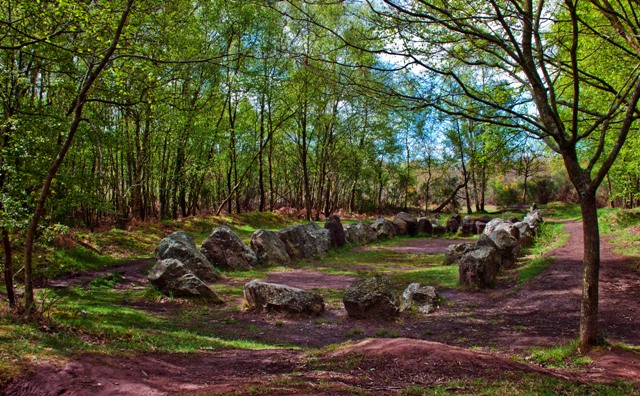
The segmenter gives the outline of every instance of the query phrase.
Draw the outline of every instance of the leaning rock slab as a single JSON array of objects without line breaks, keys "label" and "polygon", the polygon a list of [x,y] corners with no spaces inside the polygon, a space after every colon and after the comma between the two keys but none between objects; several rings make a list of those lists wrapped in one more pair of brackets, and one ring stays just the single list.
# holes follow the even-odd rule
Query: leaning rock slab
[{"label": "leaning rock slab", "polygon": [[374,277],[356,280],[345,292],[343,299],[343,303],[347,312],[348,316],[357,319],[388,319],[396,317],[400,311],[400,300],[389,280],[383,277]]},{"label": "leaning rock slab", "polygon": [[210,235],[203,243],[201,248],[203,253],[212,264],[219,267],[237,270],[238,269],[249,269],[256,265],[258,261],[256,254],[246,245],[242,241],[237,235],[226,226],[221,226],[213,229]]},{"label": "leaning rock slab", "polygon": [[320,295],[297,288],[284,285],[264,282],[257,280],[253,280],[244,285],[244,295],[248,308],[254,310],[261,312],[280,312],[292,314],[299,314],[315,316],[320,315],[325,311],[325,305],[323,299]]},{"label": "leaning rock slab", "polygon": [[330,240],[329,231],[321,228],[315,223],[309,223],[302,225],[298,225],[286,228],[280,231],[278,235],[281,240],[284,244],[290,257],[295,260],[299,260],[321,256],[328,252],[330,245]]},{"label": "leaning rock slab", "polygon": [[265,230],[257,230],[251,237],[250,245],[257,257],[259,262],[265,263],[284,264],[290,263],[291,259],[284,244],[276,232]]},{"label": "leaning rock slab", "polygon": [[497,229],[487,236],[494,242],[500,259],[499,265],[504,268],[511,268],[515,265],[519,251],[519,247],[518,240],[514,237],[505,229]]},{"label": "leaning rock slab", "polygon": [[461,259],[459,269],[459,281],[461,286],[473,289],[482,289],[492,287],[495,283],[499,268],[496,251],[493,247],[480,246],[465,253]]},{"label": "leaning rock slab", "polygon": [[181,231],[173,233],[161,240],[156,251],[156,256],[159,260],[170,259],[175,259],[179,261],[196,276],[204,281],[211,282],[219,279],[219,274],[215,267],[210,262],[197,248],[195,243],[189,235]]},{"label": "leaning rock slab", "polygon": [[149,273],[148,278],[151,284],[158,288],[163,294],[176,297],[182,297],[202,299],[215,304],[222,303],[222,299],[181,262],[175,259],[159,260]]}]

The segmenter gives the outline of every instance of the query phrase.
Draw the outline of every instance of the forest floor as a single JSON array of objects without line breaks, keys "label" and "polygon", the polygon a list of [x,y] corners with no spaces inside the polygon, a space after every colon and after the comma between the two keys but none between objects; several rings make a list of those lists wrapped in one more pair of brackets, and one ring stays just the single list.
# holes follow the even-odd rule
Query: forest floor
[{"label": "forest floor", "polygon": [[[497,288],[487,291],[465,291],[445,282],[438,290],[444,301],[437,311],[426,316],[412,309],[393,321],[355,320],[348,318],[340,300],[342,292],[362,272],[383,272],[394,276],[394,281],[407,283],[424,275],[414,262],[434,262],[449,244],[460,241],[428,238],[398,240],[381,246],[353,249],[360,257],[357,261],[342,260],[339,255],[308,264],[302,268],[274,268],[241,275],[231,274],[213,288],[226,296],[225,308],[197,307],[173,299],[125,300],[121,303],[201,334],[213,334],[225,340],[250,340],[267,348],[200,347],[197,351],[181,352],[86,353],[74,354],[65,359],[43,359],[34,364],[29,374],[8,382],[3,392],[8,395],[77,395],[252,394],[380,394],[516,394],[520,393],[605,394],[628,394],[640,392],[640,269],[637,259],[615,253],[609,241],[603,240],[600,294],[600,322],[607,344],[582,357],[576,350],[581,286],[582,230],[579,222],[569,221],[563,225],[569,234],[568,243],[552,252],[549,267],[530,280],[520,283],[512,272],[500,278]],[[294,318],[287,316],[258,314],[242,310],[242,285],[252,277],[323,292],[328,310],[321,318]],[[66,290],[118,271],[122,279],[116,289],[143,289],[150,260],[137,260],[108,269],[54,280],[49,287]],[[405,263],[398,257],[412,256],[413,261]],[[382,251],[392,256],[377,256]]]}]

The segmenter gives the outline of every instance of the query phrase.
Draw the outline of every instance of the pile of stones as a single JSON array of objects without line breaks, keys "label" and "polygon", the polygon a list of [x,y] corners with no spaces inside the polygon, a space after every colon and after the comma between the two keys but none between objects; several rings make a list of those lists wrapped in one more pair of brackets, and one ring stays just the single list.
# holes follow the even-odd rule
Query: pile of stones
[{"label": "pile of stones", "polygon": [[481,235],[475,243],[463,243],[450,245],[445,254],[445,264],[459,264],[459,281],[462,286],[473,289],[480,289],[492,287],[495,283],[499,270],[513,268],[521,249],[532,244],[535,236],[537,236],[543,220],[540,210],[533,210],[521,221],[516,218],[505,220],[497,218],[489,221],[484,227]]}]

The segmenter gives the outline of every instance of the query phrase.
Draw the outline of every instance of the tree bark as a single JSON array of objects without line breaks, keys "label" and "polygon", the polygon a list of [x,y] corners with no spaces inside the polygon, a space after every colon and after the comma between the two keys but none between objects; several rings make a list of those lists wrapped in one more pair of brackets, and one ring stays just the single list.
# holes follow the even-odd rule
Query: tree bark
[{"label": "tree bark", "polygon": [[2,229],[2,237],[4,253],[5,260],[4,267],[4,274],[6,290],[10,308],[11,306],[13,309],[16,305],[15,295],[13,281],[12,252],[12,248],[9,234],[7,229]]},{"label": "tree bark", "polygon": [[595,345],[598,339],[598,316],[599,288],[600,248],[600,242],[596,201],[596,193],[584,193],[580,201],[580,205],[583,221],[584,244],[583,279],[579,339],[580,339],[580,349],[584,352],[588,350],[589,346]]}]

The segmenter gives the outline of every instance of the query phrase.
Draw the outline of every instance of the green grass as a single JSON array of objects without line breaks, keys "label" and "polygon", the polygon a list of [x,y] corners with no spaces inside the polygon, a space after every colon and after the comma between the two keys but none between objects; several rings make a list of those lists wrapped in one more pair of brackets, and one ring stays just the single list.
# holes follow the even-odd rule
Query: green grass
[{"label": "green grass", "polygon": [[564,220],[581,220],[581,213],[579,205],[573,203],[555,202],[550,203],[540,207],[544,217],[549,219]]},{"label": "green grass", "polygon": [[54,250],[48,260],[49,262],[44,268],[44,276],[48,278],[54,278],[61,275],[69,273],[85,272],[95,270],[114,265],[121,261],[117,258],[107,255],[101,255],[91,250],[79,246],[67,249]]},{"label": "green grass", "polygon": [[437,266],[418,270],[406,271],[400,273],[392,274],[391,278],[397,282],[408,284],[409,283],[419,283],[423,285],[437,286],[454,288],[459,286],[459,269],[457,265],[450,265],[448,266]]},{"label": "green grass", "polygon": [[499,379],[482,379],[462,381],[454,381],[433,387],[411,386],[404,388],[399,394],[403,396],[446,395],[456,394],[467,395],[507,396],[514,395],[526,395],[530,396],[541,395],[589,396],[593,395],[612,396],[624,396],[637,393],[638,389],[631,384],[623,382],[607,383],[584,383],[558,379],[538,374],[523,374],[516,373],[503,376]]},{"label": "green grass", "polygon": [[640,258],[640,210],[636,209],[631,210],[615,208],[617,209],[603,209],[599,210],[599,221],[601,234],[612,237],[611,241],[615,246],[617,252],[623,254],[634,257]]},{"label": "green grass", "polygon": [[554,258],[545,255],[557,248],[564,246],[567,242],[570,235],[564,229],[564,223],[557,223],[545,222],[540,228],[539,235],[535,240],[534,244],[528,251],[529,255],[515,270],[517,274],[517,279],[518,283],[524,283],[529,281],[537,276],[548,267]]}]

